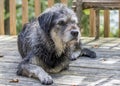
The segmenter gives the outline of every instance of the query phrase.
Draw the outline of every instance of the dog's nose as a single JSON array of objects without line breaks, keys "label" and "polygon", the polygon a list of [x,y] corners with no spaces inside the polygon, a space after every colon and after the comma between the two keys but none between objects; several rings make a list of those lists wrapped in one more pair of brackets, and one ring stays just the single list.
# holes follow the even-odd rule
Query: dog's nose
[{"label": "dog's nose", "polygon": [[73,37],[77,37],[79,33],[78,31],[71,31],[71,33]]}]

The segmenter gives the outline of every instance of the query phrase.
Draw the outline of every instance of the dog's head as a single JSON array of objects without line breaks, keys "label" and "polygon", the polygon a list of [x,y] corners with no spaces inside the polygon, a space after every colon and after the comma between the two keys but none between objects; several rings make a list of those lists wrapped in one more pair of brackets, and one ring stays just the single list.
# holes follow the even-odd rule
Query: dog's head
[{"label": "dog's head", "polygon": [[71,9],[67,8],[68,7],[62,4],[57,4],[53,6],[54,7],[49,8],[40,16],[38,18],[40,26],[45,32],[47,35],[51,35],[50,36],[53,40],[57,46],[61,47],[62,46],[63,48],[63,44],[66,44],[72,41],[74,41],[78,42],[80,38],[80,31],[78,26],[77,25],[78,22],[77,19],[76,15]]}]

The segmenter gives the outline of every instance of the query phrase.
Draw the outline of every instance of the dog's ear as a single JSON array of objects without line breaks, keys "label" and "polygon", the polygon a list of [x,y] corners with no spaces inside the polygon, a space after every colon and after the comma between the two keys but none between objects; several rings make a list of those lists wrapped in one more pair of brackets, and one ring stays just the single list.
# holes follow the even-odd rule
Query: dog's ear
[{"label": "dog's ear", "polygon": [[42,29],[47,33],[49,33],[50,30],[53,25],[53,22],[52,24],[54,13],[52,12],[49,12],[45,13],[38,17],[39,24],[41,28]]}]

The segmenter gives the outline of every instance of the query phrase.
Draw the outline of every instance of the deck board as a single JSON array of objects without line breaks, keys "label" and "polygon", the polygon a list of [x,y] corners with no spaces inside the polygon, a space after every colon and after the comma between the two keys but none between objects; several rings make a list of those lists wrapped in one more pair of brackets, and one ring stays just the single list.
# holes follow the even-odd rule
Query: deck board
[{"label": "deck board", "polygon": [[[52,76],[54,80],[54,84],[51,86],[120,86],[120,39],[118,38],[100,38],[99,40],[95,41],[94,42],[94,38],[82,37],[83,46],[89,48],[97,53],[97,58],[93,59],[85,57],[81,57],[75,61],[73,61],[70,63],[70,67],[69,69],[57,74],[53,74],[50,76]],[[15,36],[0,36],[0,77],[0,86],[42,86],[39,81],[39,80],[34,79],[21,76],[17,76],[16,73],[18,63],[22,60],[21,59],[17,49],[17,41],[16,43],[17,37]],[[8,82],[12,79],[17,79],[20,81],[17,83],[12,83]]]}]

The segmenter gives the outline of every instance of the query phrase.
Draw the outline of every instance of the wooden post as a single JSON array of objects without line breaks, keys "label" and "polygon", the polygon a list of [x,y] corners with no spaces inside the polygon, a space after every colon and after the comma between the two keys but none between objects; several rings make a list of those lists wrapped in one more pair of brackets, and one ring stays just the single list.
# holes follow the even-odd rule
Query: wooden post
[{"label": "wooden post", "polygon": [[41,7],[40,0],[34,0],[35,6],[35,15],[36,17],[40,15],[41,9]]},{"label": "wooden post", "polygon": [[76,3],[76,12],[78,19],[79,24],[78,25],[80,28],[81,30],[82,26],[82,0],[77,0]]},{"label": "wooden post", "polygon": [[54,0],[48,0],[48,7],[50,7],[54,5]]},{"label": "wooden post", "polygon": [[100,33],[99,28],[100,23],[99,14],[99,9],[96,9],[95,11],[96,17],[95,21],[96,19],[95,23],[96,21],[96,29],[95,36],[95,40],[99,39],[99,31]]},{"label": "wooden post", "polygon": [[110,21],[109,14],[109,10],[104,10],[104,37],[109,37],[110,27]]},{"label": "wooden post", "polygon": [[73,0],[72,3],[72,8],[74,11],[75,13],[76,11],[76,0]]},{"label": "wooden post", "polygon": [[28,22],[28,0],[22,0],[22,26],[26,23]]},{"label": "wooden post", "polygon": [[1,0],[0,3],[0,35],[4,35],[5,34],[4,27],[4,0]]},{"label": "wooden post", "polygon": [[62,3],[67,5],[68,4],[68,0],[61,0],[61,4]]},{"label": "wooden post", "polygon": [[95,10],[94,9],[90,9],[90,18],[89,16],[90,24],[90,37],[94,37],[95,35],[95,18],[96,14],[95,16]]},{"label": "wooden post", "polygon": [[16,35],[16,0],[11,0],[9,1],[10,11],[10,35]]},{"label": "wooden post", "polygon": [[119,39],[120,37],[120,9],[119,12],[119,22],[118,20],[119,24]]},{"label": "wooden post", "polygon": [[[4,25],[5,35],[10,35],[10,17],[6,18],[4,21]],[[10,0],[4,0],[4,6],[5,4],[4,8],[5,12],[4,14],[9,14],[10,12],[9,8],[10,10],[9,6],[10,8],[9,4]]]}]

